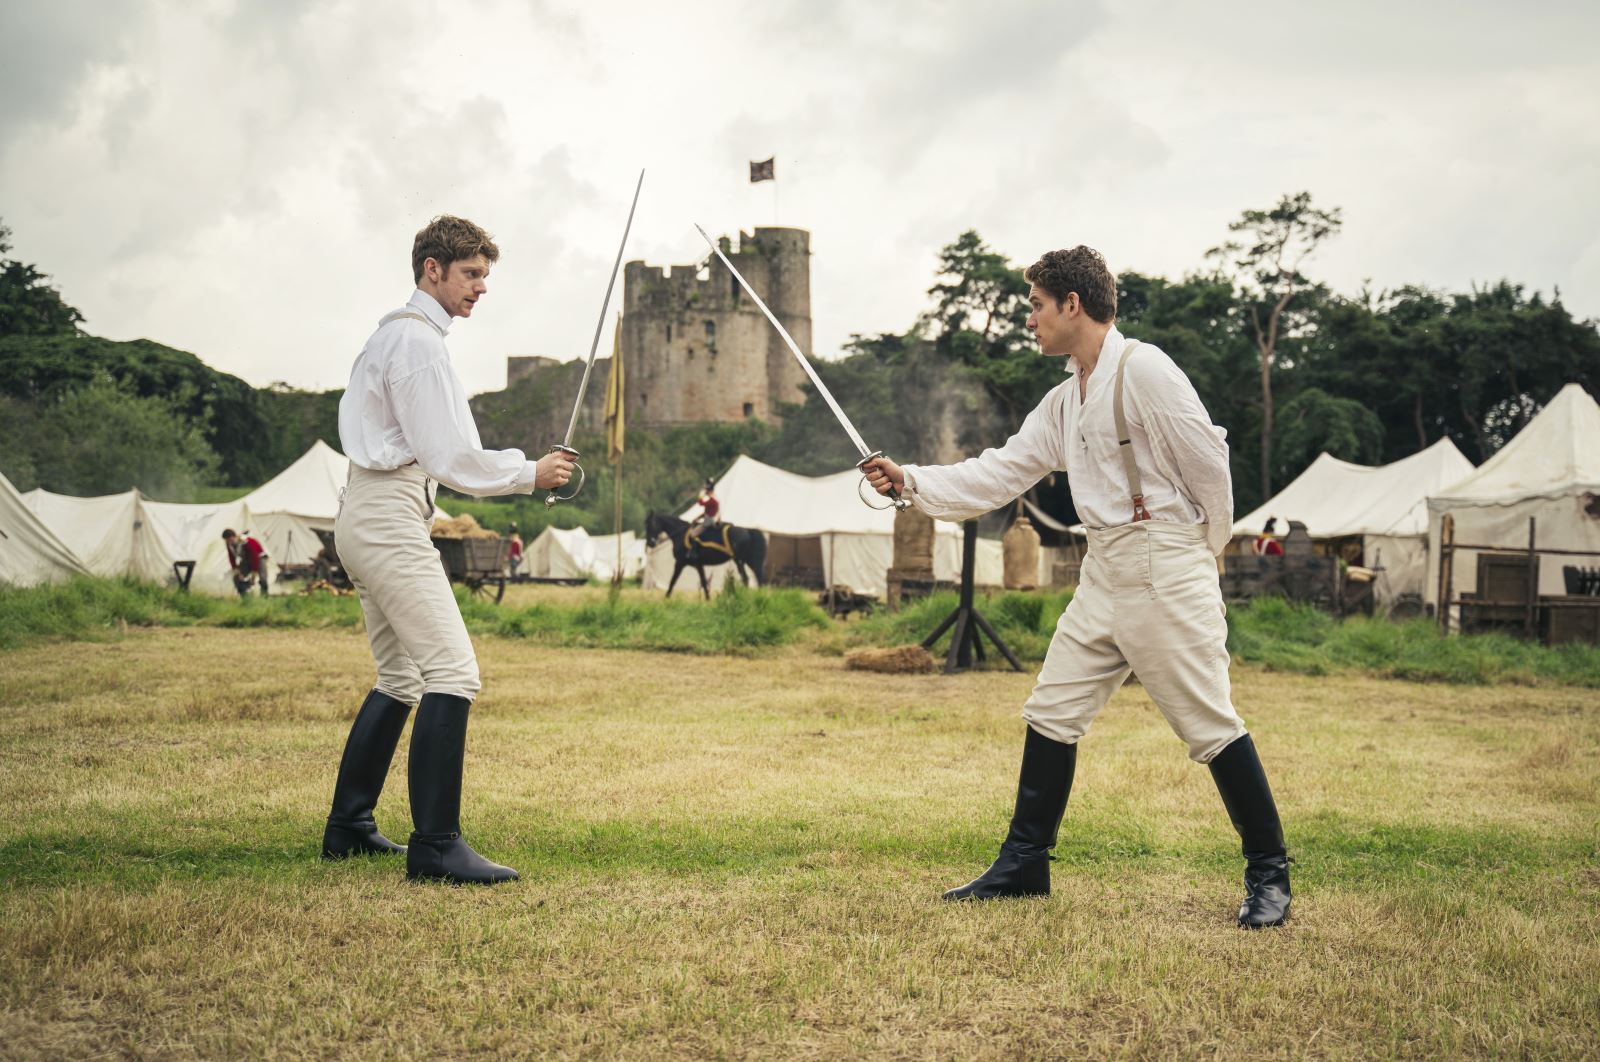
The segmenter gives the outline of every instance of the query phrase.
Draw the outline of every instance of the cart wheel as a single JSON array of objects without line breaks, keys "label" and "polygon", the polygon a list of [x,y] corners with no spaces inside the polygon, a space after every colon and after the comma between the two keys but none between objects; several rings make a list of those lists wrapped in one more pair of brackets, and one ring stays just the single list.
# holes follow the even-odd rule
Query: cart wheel
[{"label": "cart wheel", "polygon": [[497,604],[503,599],[505,585],[504,576],[495,578],[470,578],[465,581],[471,594],[476,598],[491,599]]}]

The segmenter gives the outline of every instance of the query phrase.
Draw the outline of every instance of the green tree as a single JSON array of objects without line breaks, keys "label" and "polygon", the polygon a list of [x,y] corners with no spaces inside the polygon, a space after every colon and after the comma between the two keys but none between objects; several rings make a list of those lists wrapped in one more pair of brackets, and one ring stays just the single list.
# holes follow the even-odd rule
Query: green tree
[{"label": "green tree", "polygon": [[1029,284],[1006,257],[992,250],[975,231],[967,230],[940,251],[938,281],[928,291],[935,301],[907,337],[932,335],[935,350],[943,359],[968,367],[1005,410],[1011,427],[1017,427],[1049,388],[1060,382],[1060,364],[1039,356],[1037,346],[1027,328]]},{"label": "green tree", "polygon": [[1374,413],[1384,428],[1383,461],[1397,460],[1448,435],[1469,459],[1481,463],[1503,446],[1565,383],[1578,382],[1595,394],[1600,383],[1600,333],[1593,322],[1576,321],[1560,303],[1505,281],[1466,293],[1449,294],[1411,285],[1386,293],[1362,292],[1352,299],[1324,295],[1316,307],[1317,329],[1300,349],[1293,374],[1296,385],[1359,401]]},{"label": "green tree", "polygon": [[45,404],[102,376],[115,380],[130,394],[167,400],[182,395],[184,417],[204,428],[210,449],[220,457],[219,473],[229,485],[254,486],[284,468],[301,450],[285,455],[274,450],[268,421],[263,412],[261,395],[244,380],[212,369],[193,354],[146,340],[118,342],[81,334],[41,336],[0,336],[0,392]]},{"label": "green tree", "polygon": [[1313,206],[1309,191],[1286,196],[1268,210],[1247,210],[1229,226],[1231,232],[1244,236],[1207,251],[1207,257],[1217,261],[1234,275],[1244,295],[1246,314],[1259,355],[1260,391],[1260,486],[1263,498],[1272,495],[1274,409],[1273,404],[1272,372],[1281,339],[1306,323],[1294,301],[1318,288],[1301,270],[1303,263],[1343,225],[1339,208],[1324,211]]},{"label": "green tree", "polygon": [[10,259],[12,231],[0,222],[0,335],[51,335],[76,333],[84,318],[78,310],[65,302],[58,291],[47,283],[49,277],[34,266]]},{"label": "green tree", "polygon": [[1230,459],[1237,511],[1246,511],[1259,503],[1257,478],[1252,471],[1258,460],[1259,406],[1250,399],[1257,372],[1257,355],[1232,281],[1218,274],[1194,274],[1177,281],[1127,271],[1118,277],[1118,326],[1126,333],[1161,347],[1189,377],[1213,421],[1228,430]]},{"label": "green tree", "polygon": [[44,403],[35,413],[36,436],[28,454],[39,485],[54,492],[85,496],[122,492],[135,487],[160,500],[183,500],[198,486],[213,482],[220,462],[206,441],[204,425],[190,420],[182,411],[186,397],[181,394],[168,398],[138,396],[104,375]]},{"label": "green tree", "polygon": [[1285,481],[1305,468],[1323,451],[1343,460],[1361,464],[1380,463],[1383,453],[1383,427],[1374,413],[1360,401],[1330,395],[1317,387],[1302,389],[1282,404],[1279,414],[1278,472]]},{"label": "green tree", "polygon": [[35,451],[49,452],[55,444],[41,418],[40,411],[35,404],[5,395],[0,395],[0,471],[18,491],[28,491],[40,486]]}]

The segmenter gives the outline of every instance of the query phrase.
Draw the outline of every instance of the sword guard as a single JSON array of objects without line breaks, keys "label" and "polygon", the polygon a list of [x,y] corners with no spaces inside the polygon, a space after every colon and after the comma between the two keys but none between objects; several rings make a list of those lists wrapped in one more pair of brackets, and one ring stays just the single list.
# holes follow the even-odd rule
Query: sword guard
[{"label": "sword guard", "polygon": [[[909,499],[904,498],[898,490],[892,487],[887,495],[878,495],[876,491],[864,492],[861,487],[869,483],[864,472],[862,478],[858,483],[858,495],[869,508],[882,511],[892,508],[898,511],[908,508],[911,504]],[[860,460],[855,467],[862,469],[867,463],[886,455],[878,449]],[[871,498],[880,496],[889,498],[891,503],[884,505],[876,504]]]},{"label": "sword guard", "polygon": [[573,461],[573,466],[578,474],[576,484],[572,485],[570,493],[564,495],[560,494],[554,489],[550,490],[545,497],[545,503],[547,507],[552,507],[558,502],[571,500],[580,492],[586,479],[586,474],[577,460],[580,455],[576,449],[564,444],[556,444],[549,448],[548,453],[563,453],[569,455]]}]

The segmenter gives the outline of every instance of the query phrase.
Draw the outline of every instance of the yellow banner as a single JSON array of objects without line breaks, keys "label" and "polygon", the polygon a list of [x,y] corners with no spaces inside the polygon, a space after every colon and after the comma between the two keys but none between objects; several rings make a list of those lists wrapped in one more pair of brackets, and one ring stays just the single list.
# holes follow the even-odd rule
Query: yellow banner
[{"label": "yellow banner", "polygon": [[609,464],[619,464],[624,451],[625,419],[624,398],[624,370],[620,340],[621,326],[619,313],[614,334],[613,349],[607,383],[605,403],[605,418]]}]

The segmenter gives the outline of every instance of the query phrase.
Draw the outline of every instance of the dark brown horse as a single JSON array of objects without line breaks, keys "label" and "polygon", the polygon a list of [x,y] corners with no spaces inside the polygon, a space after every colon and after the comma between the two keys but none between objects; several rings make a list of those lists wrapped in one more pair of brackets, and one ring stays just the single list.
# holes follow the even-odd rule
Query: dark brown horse
[{"label": "dark brown horse", "polygon": [[688,522],[674,516],[652,512],[647,515],[645,526],[646,546],[653,546],[660,535],[665,535],[671,540],[675,562],[675,569],[666,592],[668,598],[685,566],[693,566],[697,571],[704,596],[709,600],[709,585],[704,568],[734,561],[744,586],[750,584],[749,571],[754,571],[758,584],[762,577],[767,553],[767,541],[763,532],[721,523],[712,534],[710,544],[687,538]]}]

